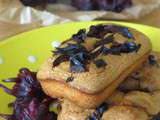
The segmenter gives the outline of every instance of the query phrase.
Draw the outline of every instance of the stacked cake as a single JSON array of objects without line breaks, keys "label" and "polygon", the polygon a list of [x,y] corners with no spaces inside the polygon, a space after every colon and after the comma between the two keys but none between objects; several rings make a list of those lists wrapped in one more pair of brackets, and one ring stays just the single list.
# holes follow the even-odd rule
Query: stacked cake
[{"label": "stacked cake", "polygon": [[[46,60],[39,70],[37,76],[45,93],[54,98],[61,98],[61,109],[58,115],[58,120],[148,120],[152,116],[157,115],[160,111],[160,92],[156,91],[160,86],[154,82],[158,81],[158,77],[157,75],[160,71],[154,54],[158,57],[156,52],[151,55],[151,44],[147,37],[135,30],[121,26],[113,25],[105,25],[101,24],[91,26],[90,29],[81,29],[69,39],[64,42],[57,48],[53,52],[53,56],[52,56]],[[153,82],[153,85],[149,84]]]}]

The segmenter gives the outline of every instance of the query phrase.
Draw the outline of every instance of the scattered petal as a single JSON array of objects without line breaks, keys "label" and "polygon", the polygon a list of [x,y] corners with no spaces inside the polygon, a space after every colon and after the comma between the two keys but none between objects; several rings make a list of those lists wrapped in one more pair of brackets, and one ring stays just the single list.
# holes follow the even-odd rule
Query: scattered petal
[{"label": "scattered petal", "polygon": [[99,59],[95,61],[94,62],[97,68],[105,67],[107,64],[103,59]]},{"label": "scattered petal", "polygon": [[[13,103],[9,104],[11,108],[12,106],[13,108],[13,114],[11,115],[0,114],[0,118],[1,117],[7,120],[55,120],[57,119],[57,115],[53,112],[49,111],[49,108],[50,104],[56,100],[48,96],[44,93],[40,84],[36,77],[36,73],[35,72],[31,72],[30,70],[26,68],[22,68],[21,70],[20,68],[18,75],[17,74],[17,78],[14,79],[6,80],[6,82],[15,82],[17,83],[13,86],[12,90],[8,89],[8,88],[1,84],[0,83],[0,87],[4,89],[4,91],[12,95],[14,94],[16,97],[16,99]],[[16,81],[14,80],[16,79]]]},{"label": "scattered petal", "polygon": [[148,59],[150,65],[154,65],[158,64],[157,61],[156,57],[154,55],[150,55],[149,54]]},{"label": "scattered petal", "polygon": [[68,77],[66,81],[67,82],[72,82],[74,79],[74,77]]}]

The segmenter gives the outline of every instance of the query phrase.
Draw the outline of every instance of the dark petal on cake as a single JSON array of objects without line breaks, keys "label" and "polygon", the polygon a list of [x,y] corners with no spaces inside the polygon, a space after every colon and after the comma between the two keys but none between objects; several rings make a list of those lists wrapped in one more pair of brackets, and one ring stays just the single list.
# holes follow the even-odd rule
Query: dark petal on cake
[{"label": "dark petal on cake", "polygon": [[130,39],[134,39],[133,34],[131,33],[127,27],[120,26],[114,25],[107,25],[103,28],[110,33],[119,33],[123,35],[125,37],[129,38]]},{"label": "dark petal on cake", "polygon": [[95,51],[91,53],[90,54],[90,59],[92,60],[99,56],[103,51],[104,46],[103,48],[103,46],[101,47]]},{"label": "dark petal on cake", "polygon": [[79,66],[81,66],[82,65],[84,61],[83,62],[83,58],[81,58],[78,56],[72,56],[71,58],[70,56],[70,61],[72,65]]},{"label": "dark petal on cake", "polygon": [[89,116],[88,116],[86,120],[101,120],[100,116],[98,116],[100,115],[95,112],[93,113]]},{"label": "dark petal on cake", "polygon": [[136,43],[132,42],[128,42],[123,44],[128,48],[129,52],[130,50],[131,52],[136,50],[137,48],[137,47]]},{"label": "dark petal on cake", "polygon": [[135,53],[136,52],[138,52],[142,45],[140,44],[139,43],[136,47]]},{"label": "dark petal on cake", "polygon": [[99,59],[95,61],[94,60],[94,64],[95,64],[97,68],[105,67],[107,64],[103,59]]},{"label": "dark petal on cake", "polygon": [[64,55],[60,56],[54,60],[53,65],[53,67],[55,67],[59,65],[63,62],[64,62],[68,61],[70,57],[67,55]]},{"label": "dark petal on cake", "polygon": [[96,43],[94,46],[95,48],[100,46],[103,45],[108,44],[113,42],[113,35],[109,35],[111,36],[108,36],[101,40],[97,42]]},{"label": "dark petal on cake", "polygon": [[140,50],[141,45],[139,44],[137,45],[136,43],[132,42],[128,42],[121,44],[113,45],[110,50],[111,54],[116,55],[120,55],[122,53],[127,53],[138,52],[139,48]]},{"label": "dark petal on cake", "polygon": [[86,67],[83,65],[78,65],[80,66],[76,65],[71,65],[70,68],[70,72],[77,73],[85,72],[86,71]]},{"label": "dark petal on cake", "polygon": [[[54,52],[55,55],[59,55],[57,59],[53,62],[53,66],[56,66],[63,62],[67,62],[66,61],[70,62],[70,71],[73,72],[83,72],[87,71],[87,66],[90,62],[95,60],[99,55],[105,55],[109,54],[116,55],[121,55],[121,53],[127,53],[138,52],[141,46],[140,44],[136,44],[133,40],[133,42],[129,42],[119,43],[114,40],[114,34],[117,33],[121,34],[122,35],[127,38],[134,40],[134,38],[132,34],[127,27],[125,27],[114,25],[105,25],[101,24],[97,25],[92,25],[90,28],[88,33],[86,33],[86,29],[82,29],[77,32],[79,33],[74,34],[71,38],[77,42],[74,44],[68,43],[66,47],[62,48],[56,48],[56,50]],[[86,47],[82,43],[86,42],[84,41],[86,37],[86,36],[91,37],[99,38],[100,40],[95,43],[93,47],[94,48],[92,51],[88,51]],[[106,44],[110,44],[113,45],[109,48],[105,47]]]},{"label": "dark petal on cake", "polygon": [[141,78],[140,72],[135,72],[133,73],[132,73],[130,77],[135,80],[140,80]]},{"label": "dark petal on cake", "polygon": [[85,47],[80,44],[69,44],[68,42],[68,46],[67,46],[63,48],[56,48],[57,50],[52,52],[57,55],[59,54],[72,55],[78,52],[85,51],[86,50]]},{"label": "dark petal on cake", "polygon": [[130,32],[128,28],[124,27],[120,27],[120,31],[124,37],[129,37],[127,38],[133,39],[134,38],[132,33]]},{"label": "dark petal on cake", "polygon": [[108,108],[108,104],[107,103],[103,103],[97,108],[96,109],[97,112],[100,116],[101,118],[103,114]]},{"label": "dark petal on cake", "polygon": [[98,107],[96,108],[96,112],[94,112],[89,116],[88,116],[86,120],[101,120],[102,117],[104,112],[107,110],[108,110],[108,104],[107,103],[103,103]]},{"label": "dark petal on cake", "polygon": [[72,82],[74,79],[74,77],[68,77],[66,81],[67,82]]},{"label": "dark petal on cake", "polygon": [[107,31],[105,31],[104,27],[105,26],[101,24],[99,25],[94,26],[94,25],[90,27],[90,29],[87,35],[87,36],[92,37],[100,38],[101,39],[106,35]]},{"label": "dark petal on cake", "polygon": [[148,59],[150,65],[154,65],[158,64],[157,61],[156,57],[154,55],[150,55],[149,54]]},{"label": "dark petal on cake", "polygon": [[116,55],[121,55],[121,47],[111,47],[110,52],[111,54]]},{"label": "dark petal on cake", "polygon": [[156,114],[158,115],[153,116],[151,120],[160,120],[160,113]]},{"label": "dark petal on cake", "polygon": [[70,59],[71,64],[78,65],[82,64],[86,64],[86,62],[87,64],[88,54],[84,52],[80,52],[76,54],[71,56]]},{"label": "dark petal on cake", "polygon": [[78,53],[70,57],[70,71],[73,72],[85,72],[86,70],[86,65],[88,62],[88,58],[89,58],[87,53],[83,52],[79,52],[81,53]]},{"label": "dark petal on cake", "polygon": [[106,55],[110,53],[110,49],[106,47],[105,48],[104,46],[102,51],[104,55],[105,54]]},{"label": "dark petal on cake", "polygon": [[70,71],[75,72],[84,72],[86,67],[87,62],[89,57],[88,55],[88,51],[86,49],[83,45],[76,43],[78,44],[68,44],[68,46],[64,48],[59,48],[60,51],[61,49],[61,53],[59,57],[53,62],[53,66],[57,66],[61,63],[66,61],[70,61],[71,66]]},{"label": "dark petal on cake", "polygon": [[84,43],[86,36],[86,29],[82,29],[78,31],[78,33],[73,35],[72,38],[74,40],[79,44],[82,43]]},{"label": "dark petal on cake", "polygon": [[121,52],[123,53],[127,53],[138,52],[141,46],[140,44],[137,45],[136,43],[132,42],[127,42],[121,45]]}]

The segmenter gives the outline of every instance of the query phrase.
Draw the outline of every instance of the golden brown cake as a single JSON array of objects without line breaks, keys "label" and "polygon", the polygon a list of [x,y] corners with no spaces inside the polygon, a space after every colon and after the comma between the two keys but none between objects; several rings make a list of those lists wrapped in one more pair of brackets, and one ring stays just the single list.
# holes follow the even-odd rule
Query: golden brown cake
[{"label": "golden brown cake", "polygon": [[88,32],[81,30],[70,39],[66,42],[65,42],[58,48],[54,51],[54,55],[48,59],[44,63],[39,70],[37,76],[42,86],[44,91],[50,96],[55,97],[60,97],[68,99],[78,105],[82,107],[89,108],[94,108],[102,103],[106,98],[112,94],[112,93],[122,81],[140,66],[147,58],[151,50],[151,45],[147,37],[140,33],[134,30],[119,26],[113,25],[99,25],[95,26],[92,26]]},{"label": "golden brown cake", "polygon": [[67,100],[65,99],[64,99],[61,105],[61,110],[59,114],[58,115],[58,120],[86,120],[86,118],[92,114],[95,110],[93,109],[84,109]]},{"label": "golden brown cake", "polygon": [[133,107],[127,106],[114,106],[112,107],[107,111],[103,114],[103,116],[101,120],[148,120],[149,118],[147,114],[141,109]]},{"label": "golden brown cake", "polygon": [[119,91],[115,91],[106,101],[106,102],[97,107],[95,108],[97,109],[86,109],[82,108],[67,100],[66,99],[62,102],[60,114],[59,112],[58,116],[58,120],[93,120],[91,119],[100,120],[148,120],[152,118],[154,118],[153,120],[155,120],[159,119],[160,105],[160,91],[150,92],[132,91],[133,92],[124,93]]},{"label": "golden brown cake", "polygon": [[133,91],[134,92],[129,92],[129,93],[125,95],[124,100],[127,100],[133,103],[133,105],[138,106],[145,109],[146,112],[150,115],[155,115],[159,113],[160,111],[159,101],[158,101],[153,97],[152,96],[150,93],[145,92]]},{"label": "golden brown cake", "polygon": [[[106,118],[113,115],[113,113],[117,113],[118,116],[118,114],[123,115],[121,110],[131,111],[127,109],[129,108],[127,107],[134,108],[134,110],[135,110],[143,115],[146,114],[145,116],[149,116],[151,118],[157,115],[160,111],[160,91],[151,92],[133,91],[129,92],[126,94],[122,92],[118,91],[114,92],[113,96],[110,97],[106,102],[110,104],[110,106],[112,106],[115,108],[113,110],[112,107],[109,108],[112,108],[105,112],[104,114],[105,118]],[[130,112],[130,113],[128,116],[126,113],[126,118],[131,115],[134,115],[134,112]],[[116,120],[120,120],[124,117],[115,117]],[[136,120],[137,120],[141,119],[137,116]],[[108,117],[106,115],[105,115],[107,112]],[[143,113],[140,112],[144,111],[143,112]],[[125,113],[124,116],[125,118]],[[134,117],[136,117],[135,115]]]},{"label": "golden brown cake", "polygon": [[120,85],[120,89],[123,90],[140,90],[151,91],[160,90],[160,52],[153,52],[149,55],[148,59],[145,64],[143,64],[141,68],[135,73],[134,73],[129,77]]}]

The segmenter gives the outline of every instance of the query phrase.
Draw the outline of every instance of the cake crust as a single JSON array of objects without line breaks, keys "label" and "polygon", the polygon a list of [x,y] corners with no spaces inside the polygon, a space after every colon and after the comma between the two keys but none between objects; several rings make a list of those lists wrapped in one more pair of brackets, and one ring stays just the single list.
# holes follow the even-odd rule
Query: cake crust
[{"label": "cake crust", "polygon": [[[130,31],[132,32],[135,37],[135,42],[142,45],[138,53],[132,53],[117,55],[103,55],[98,57],[97,59],[103,59],[107,62],[107,66],[101,68],[97,68],[95,64],[92,61],[89,66],[89,71],[80,73],[71,73],[69,70],[70,63],[68,62],[61,63],[59,66],[52,68],[54,59],[55,61],[55,56],[52,57],[45,61],[45,62],[41,67],[38,72],[38,76],[37,74],[38,79],[42,81],[49,80],[55,80],[61,82],[62,82],[83,92],[90,94],[94,94],[102,91],[109,85],[125,70],[129,68],[132,64],[136,63],[139,59],[143,57],[143,55],[148,54],[151,50],[151,45],[147,37],[136,31],[131,29]],[[75,79],[71,82],[66,83],[67,78],[71,76]],[[119,36],[115,39],[120,40],[124,38],[124,37]],[[88,46],[92,43],[88,43],[87,46]],[[92,40],[90,41],[93,41],[93,37]]]},{"label": "cake crust", "polygon": [[44,80],[40,81],[42,87],[45,93],[50,96],[54,98],[60,97],[68,99],[78,105],[84,108],[94,108],[101,104],[104,101],[109,97],[118,86],[124,79],[126,76],[126,74],[128,74],[132,72],[136,69],[145,61],[148,56],[148,54],[142,57],[139,61],[128,69],[124,72],[123,73],[123,74],[118,77],[118,79],[113,82],[105,89],[99,93],[95,94],[88,94],[86,93],[71,87],[66,84],[63,83],[55,80]]},{"label": "cake crust", "polygon": [[[147,37],[140,33],[135,30],[129,28],[129,30],[132,34],[134,37],[134,41],[136,45],[141,45],[140,50],[139,48],[137,52],[122,53],[118,55],[113,54],[109,54],[105,55],[104,54],[97,56],[96,60],[97,59],[102,60],[108,65],[100,67],[97,67],[95,63],[94,65],[94,60],[87,64],[88,69],[87,71],[78,73],[69,71],[69,70],[71,63],[67,61],[63,62],[57,66],[53,67],[53,63],[57,60],[57,56],[55,55],[47,60],[45,62],[41,67],[38,72],[37,77],[39,80],[42,86],[44,91],[50,96],[55,97],[60,97],[68,99],[78,105],[85,108],[94,108],[99,105],[109,97],[112,93],[124,79],[128,76],[134,71],[138,69],[141,64],[145,62],[151,50],[151,46],[150,42]],[[82,43],[88,51],[92,49],[99,39],[91,37],[87,37],[87,38],[86,42]],[[118,44],[119,45],[124,43],[124,41],[131,41],[127,39],[129,38],[124,37],[123,35],[118,33],[114,33],[114,40],[115,38],[114,44]],[[62,46],[66,46],[68,44],[72,44],[75,42],[73,41],[68,41],[64,44],[62,44]],[[67,79],[72,76],[75,79],[70,82],[66,82]],[[108,46],[106,47],[113,45],[113,41],[112,44],[107,44]]]}]

